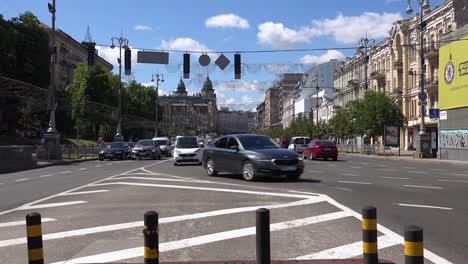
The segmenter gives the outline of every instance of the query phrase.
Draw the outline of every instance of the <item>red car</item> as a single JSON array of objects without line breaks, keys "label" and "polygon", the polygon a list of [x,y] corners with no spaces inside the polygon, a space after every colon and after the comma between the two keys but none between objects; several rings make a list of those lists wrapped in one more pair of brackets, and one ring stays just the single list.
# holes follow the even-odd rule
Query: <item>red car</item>
[{"label": "red car", "polygon": [[336,146],[332,141],[326,140],[312,140],[304,150],[304,158],[310,159],[311,160],[319,158],[323,158],[326,160],[329,158],[335,160],[333,161],[337,161],[338,157],[338,151]]}]

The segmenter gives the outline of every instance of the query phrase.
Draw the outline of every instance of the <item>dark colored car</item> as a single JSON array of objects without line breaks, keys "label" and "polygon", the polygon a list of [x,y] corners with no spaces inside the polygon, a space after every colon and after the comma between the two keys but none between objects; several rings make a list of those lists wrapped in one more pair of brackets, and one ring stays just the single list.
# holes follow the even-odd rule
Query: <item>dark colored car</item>
[{"label": "dark colored car", "polygon": [[134,159],[148,158],[157,159],[161,159],[162,157],[161,149],[157,142],[152,140],[139,140],[135,145],[132,151],[132,155],[131,158]]},{"label": "dark colored car", "polygon": [[112,142],[104,145],[99,153],[99,160],[110,159],[110,160],[117,159],[123,160],[129,158],[131,154],[131,149],[127,143],[123,142]]},{"label": "dark colored car", "polygon": [[211,144],[207,145],[203,151],[203,158],[202,156],[203,165],[209,176],[215,176],[219,172],[226,172],[238,174],[242,174],[243,179],[249,181],[253,181],[260,176],[280,176],[285,175],[289,179],[296,180],[302,175],[304,168],[304,163],[298,156],[298,154],[293,151],[283,148],[270,138],[262,135],[243,134],[241,135],[234,135],[224,136],[217,139]]},{"label": "dark colored car", "polygon": [[338,158],[338,151],[336,146],[332,141],[326,140],[312,140],[304,150],[304,158],[307,158],[313,160],[313,159],[322,158],[326,160],[329,158],[334,160],[335,162]]}]

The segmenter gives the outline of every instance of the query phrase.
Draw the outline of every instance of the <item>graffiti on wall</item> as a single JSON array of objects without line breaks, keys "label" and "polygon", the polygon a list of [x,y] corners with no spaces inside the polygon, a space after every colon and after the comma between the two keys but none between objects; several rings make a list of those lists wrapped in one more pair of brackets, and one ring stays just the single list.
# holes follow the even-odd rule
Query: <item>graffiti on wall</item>
[{"label": "graffiti on wall", "polygon": [[468,148],[468,130],[464,129],[465,130],[441,130],[440,133],[440,147],[443,148]]}]

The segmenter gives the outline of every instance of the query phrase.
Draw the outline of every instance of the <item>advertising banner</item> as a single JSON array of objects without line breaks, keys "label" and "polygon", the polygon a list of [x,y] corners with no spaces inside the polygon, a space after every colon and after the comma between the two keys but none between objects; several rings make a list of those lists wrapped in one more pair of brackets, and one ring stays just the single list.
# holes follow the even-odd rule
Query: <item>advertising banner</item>
[{"label": "advertising banner", "polygon": [[400,135],[398,126],[385,126],[384,137],[384,145],[387,146],[394,147],[398,147],[399,145],[399,135]]}]

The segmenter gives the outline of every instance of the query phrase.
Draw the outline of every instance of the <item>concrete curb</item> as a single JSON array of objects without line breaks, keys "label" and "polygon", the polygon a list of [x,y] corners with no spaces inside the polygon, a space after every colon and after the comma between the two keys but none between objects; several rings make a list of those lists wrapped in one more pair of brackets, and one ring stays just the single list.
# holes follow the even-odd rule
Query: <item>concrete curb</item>
[{"label": "concrete curb", "polygon": [[339,153],[339,155],[350,156],[354,156],[371,159],[393,160],[394,161],[402,161],[402,160],[419,162],[424,163],[449,164],[453,165],[468,166],[468,162],[466,161],[443,160],[435,159],[437,158],[423,159],[414,158],[411,156],[399,156],[401,157],[395,156],[386,156],[388,157],[383,156],[365,155],[361,155],[357,153]]},{"label": "concrete curb", "polygon": [[41,162],[45,164],[39,164],[40,162],[37,163],[35,168],[41,168],[59,165],[69,164],[78,163],[89,161],[91,161],[98,160],[98,156],[94,158],[79,159],[73,160],[58,160],[48,162],[48,161]]}]

